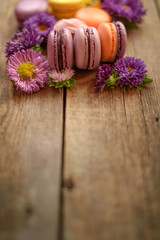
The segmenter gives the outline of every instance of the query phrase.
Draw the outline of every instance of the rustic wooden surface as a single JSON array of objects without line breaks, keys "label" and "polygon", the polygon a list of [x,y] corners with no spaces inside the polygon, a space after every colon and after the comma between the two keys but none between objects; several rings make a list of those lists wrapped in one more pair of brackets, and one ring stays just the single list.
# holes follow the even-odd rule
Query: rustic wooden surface
[{"label": "rustic wooden surface", "polygon": [[10,40],[17,28],[13,10],[17,0],[7,0],[0,3],[0,50],[1,54],[0,61],[0,170],[0,240],[28,240],[37,239],[54,240],[58,239],[65,240],[160,240],[160,127],[159,123],[160,115],[159,101],[160,97],[159,67],[160,51],[160,17],[159,10],[160,4],[159,0],[145,0],[144,5],[148,11],[143,23],[138,30],[134,30],[128,34],[128,46],[126,56],[133,56],[143,59],[147,65],[150,77],[155,81],[142,91],[132,90],[124,93],[117,89],[108,92],[98,93],[94,90],[94,84],[96,71],[78,71],[76,75],[77,84],[73,90],[64,92],[60,94],[54,89],[45,89],[31,96],[24,94],[17,93],[6,77],[6,60],[4,56],[5,43]]},{"label": "rustic wooden surface", "polygon": [[1,3],[0,25],[1,61],[0,94],[0,174],[0,240],[27,240],[32,239],[45,240],[52,240],[57,238],[59,218],[61,175],[62,147],[63,121],[63,94],[58,94],[54,89],[45,89],[36,94],[29,96],[25,94],[21,94],[14,90],[12,85],[6,77],[6,60],[4,56],[4,51],[5,43],[10,40],[17,28],[17,25],[14,13],[15,0],[6,0]]}]

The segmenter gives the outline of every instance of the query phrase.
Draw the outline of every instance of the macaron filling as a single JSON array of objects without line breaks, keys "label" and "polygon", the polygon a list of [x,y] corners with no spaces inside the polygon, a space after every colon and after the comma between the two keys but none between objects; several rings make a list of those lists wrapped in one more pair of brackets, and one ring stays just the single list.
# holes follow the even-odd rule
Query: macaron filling
[{"label": "macaron filling", "polygon": [[[57,62],[56,69],[57,69],[61,71],[61,70],[66,68],[67,67],[67,63],[66,46],[65,41],[66,41],[65,37],[65,33],[63,29],[61,32],[59,32],[55,31],[55,40],[57,37],[57,42],[55,41],[54,47],[55,49],[55,65]],[[58,55],[58,62],[56,59],[56,55]],[[56,45],[57,43],[57,48],[56,49]]]},{"label": "macaron filling", "polygon": [[93,69],[94,65],[95,53],[95,46],[94,33],[92,28],[86,28],[86,29],[84,28],[85,44],[85,55],[84,64],[83,68],[86,69]]},{"label": "macaron filling", "polygon": [[89,39],[89,34],[88,29],[83,29],[84,33],[85,40],[84,38],[85,44],[85,53],[84,62],[83,69],[84,69],[88,68],[89,62],[89,48],[90,50],[89,44],[90,40]]},{"label": "macaron filling", "polygon": [[115,24],[115,26],[117,30],[117,39],[118,43],[117,50],[117,57],[118,57],[122,50],[122,39],[120,26],[117,24]]},{"label": "macaron filling", "polygon": [[117,30],[117,39],[118,45],[117,50],[117,54],[116,58],[120,58],[124,56],[126,50],[127,42],[127,35],[125,27],[122,22],[117,21],[115,22],[114,23],[114,24]]},{"label": "macaron filling", "polygon": [[117,51],[117,32],[115,28],[115,25],[111,23],[112,24],[109,24],[112,34],[112,47],[110,57],[111,61],[113,61],[115,59]]},{"label": "macaron filling", "polygon": [[94,64],[95,60],[94,62],[95,58],[95,42],[94,33],[92,28],[90,28],[88,29],[89,35],[89,47],[90,45],[89,52],[89,60],[88,69],[92,69],[94,68]]},{"label": "macaron filling", "polygon": [[64,70],[67,66],[67,60],[66,45],[66,35],[64,29],[62,29],[61,34],[61,43],[62,43],[61,45],[62,57],[63,68]]},{"label": "macaron filling", "polygon": [[59,32],[57,32],[57,44],[58,52],[58,56],[59,70],[62,70],[63,68],[63,63],[62,48],[62,40],[61,33]]},{"label": "macaron filling", "polygon": [[54,45],[53,43],[54,51],[54,66],[55,64],[54,68],[59,70],[58,57],[58,46],[57,48],[58,44],[58,32],[56,31],[54,31]]}]

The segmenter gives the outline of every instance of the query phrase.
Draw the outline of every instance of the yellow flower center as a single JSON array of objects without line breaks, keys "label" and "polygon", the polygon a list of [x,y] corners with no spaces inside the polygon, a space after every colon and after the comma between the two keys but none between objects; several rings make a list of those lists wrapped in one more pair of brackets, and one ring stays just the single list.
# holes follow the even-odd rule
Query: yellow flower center
[{"label": "yellow flower center", "polygon": [[133,69],[134,71],[134,69],[130,67],[129,69],[128,67],[128,73],[130,73]]},{"label": "yellow flower center", "polygon": [[42,32],[43,32],[47,30],[47,27],[44,25],[42,24],[38,26],[38,27],[41,33]]},{"label": "yellow flower center", "polygon": [[122,5],[123,9],[127,11],[128,12],[131,10],[129,6],[125,5]]},{"label": "yellow flower center", "polygon": [[25,63],[21,64],[18,68],[18,73],[22,79],[29,81],[31,78],[35,78],[36,75],[34,70],[36,69],[36,66],[32,65],[34,64],[28,63]]}]

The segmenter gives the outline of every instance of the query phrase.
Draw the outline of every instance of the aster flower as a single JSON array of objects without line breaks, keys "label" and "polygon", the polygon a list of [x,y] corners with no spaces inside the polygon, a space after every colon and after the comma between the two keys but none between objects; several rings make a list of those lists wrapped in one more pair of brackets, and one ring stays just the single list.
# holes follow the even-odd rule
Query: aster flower
[{"label": "aster flower", "polygon": [[73,88],[73,84],[77,82],[72,78],[75,73],[73,69],[67,68],[69,69],[63,69],[61,72],[56,70],[52,70],[49,74],[49,78],[51,82],[50,86],[52,87],[52,86],[56,88],[61,92],[62,87],[65,87],[71,89]]},{"label": "aster flower", "polygon": [[123,89],[128,89],[135,87],[139,89],[142,89],[145,85],[146,84],[153,82],[152,81],[147,75],[147,71],[145,63],[141,60],[140,59],[136,59],[133,57],[125,57],[127,58],[122,58],[117,61],[111,68],[111,64],[105,64],[100,67],[99,66],[98,72],[96,76],[96,80],[95,87],[96,89],[101,91],[105,89],[106,90],[111,88],[112,89],[118,86]]},{"label": "aster flower", "polygon": [[19,51],[13,55],[9,58],[7,67],[8,75],[18,90],[26,92],[29,94],[31,94],[38,91],[45,86],[46,81],[47,83],[48,71],[48,63],[43,55],[40,53],[35,52],[33,49],[27,49],[29,50],[24,51],[26,50]]},{"label": "aster flower", "polygon": [[28,30],[25,28],[21,31],[23,32],[17,31],[11,41],[6,44],[6,49],[5,51],[6,55],[8,58],[13,54],[19,51],[28,49],[36,46],[42,43],[42,38],[35,29]]},{"label": "aster flower", "polygon": [[102,66],[98,68],[98,72],[96,76],[96,80],[95,87],[96,90],[100,90],[102,92],[105,88],[105,90],[110,89],[112,89],[116,87],[117,85],[117,81],[122,77],[117,75],[119,74],[113,70],[115,69],[112,69],[111,65],[109,64],[103,64]]},{"label": "aster flower", "polygon": [[117,83],[121,88],[126,87],[127,87],[131,88],[136,87],[140,89],[144,86],[144,84],[152,82],[152,80],[147,77],[147,75],[148,71],[147,71],[145,63],[140,59],[136,59],[133,57],[127,57],[125,58],[119,59],[114,65],[114,69],[116,73],[117,71],[119,78],[121,75],[121,79],[119,79]]},{"label": "aster flower", "polygon": [[142,16],[146,14],[146,12],[143,7],[143,3],[139,0],[103,0],[102,4],[102,8],[107,11],[112,15],[115,20],[120,20],[126,24],[129,23],[133,26],[136,26],[136,23],[140,23],[142,20]]},{"label": "aster flower", "polygon": [[96,88],[98,90],[103,91],[108,82],[110,78],[112,73],[112,69],[110,64],[103,64],[103,65],[99,67],[96,77],[95,89]]},{"label": "aster flower", "polygon": [[36,29],[39,34],[43,39],[45,41],[47,41],[48,36],[50,32],[53,28],[54,24],[57,22],[56,18],[52,15],[48,13],[43,12],[39,12],[41,13],[38,13],[24,21],[24,27],[25,27],[30,30],[35,29]]}]

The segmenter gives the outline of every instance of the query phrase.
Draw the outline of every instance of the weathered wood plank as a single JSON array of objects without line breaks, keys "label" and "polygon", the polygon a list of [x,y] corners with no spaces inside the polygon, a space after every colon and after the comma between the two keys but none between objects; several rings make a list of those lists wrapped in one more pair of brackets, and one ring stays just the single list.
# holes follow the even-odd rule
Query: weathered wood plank
[{"label": "weathered wood plank", "polygon": [[4,56],[4,49],[6,41],[10,40],[17,28],[16,21],[14,15],[14,10],[15,0],[10,1],[6,0],[1,2],[0,17],[0,46],[1,50],[0,65],[1,69],[0,74],[0,156],[0,240],[23,240],[36,239],[40,240],[44,239],[49,240],[57,239],[60,202],[59,204],[61,176],[62,140],[63,110],[63,95],[52,89],[45,89],[31,96],[17,92],[9,81],[6,76],[6,60]]},{"label": "weathered wood plank", "polygon": [[149,10],[143,23],[138,30],[133,31],[129,34],[127,55],[143,59],[146,63],[149,70],[149,75],[155,82],[142,91],[136,90],[132,90],[124,93],[117,89],[115,90],[102,93],[98,93],[94,91],[95,72],[83,72],[76,75],[78,83],[73,91],[67,91],[66,114],[65,149],[64,174],[64,182],[63,199],[64,203],[63,240],[95,240],[99,239],[104,240],[108,239],[117,240],[156,240],[160,239],[160,193],[159,189],[160,161],[160,133],[159,123],[160,113],[159,102],[160,98],[159,67],[158,63],[160,58],[159,50],[160,46],[159,20],[155,6],[154,1],[146,0],[145,7]]},{"label": "weathered wood plank", "polygon": [[160,0],[155,0],[155,2],[157,10],[159,17],[160,20]]}]

